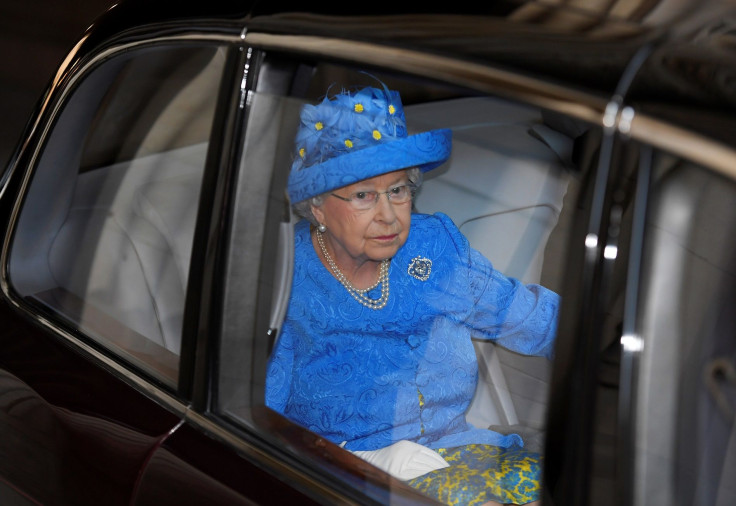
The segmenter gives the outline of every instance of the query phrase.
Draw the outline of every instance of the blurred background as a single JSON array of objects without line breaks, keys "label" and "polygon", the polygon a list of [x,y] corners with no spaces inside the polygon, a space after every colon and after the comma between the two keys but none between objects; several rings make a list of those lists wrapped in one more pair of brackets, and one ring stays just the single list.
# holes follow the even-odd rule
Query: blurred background
[{"label": "blurred background", "polygon": [[58,64],[62,61],[66,54],[96,17],[113,5],[115,0],[0,0],[0,165],[5,168],[27,122]]}]

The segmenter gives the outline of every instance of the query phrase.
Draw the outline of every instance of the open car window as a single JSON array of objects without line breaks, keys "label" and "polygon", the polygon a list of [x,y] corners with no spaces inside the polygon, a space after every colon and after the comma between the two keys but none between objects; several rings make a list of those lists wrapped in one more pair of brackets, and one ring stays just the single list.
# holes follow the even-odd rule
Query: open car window
[{"label": "open car window", "polygon": [[[283,340],[288,320],[301,318],[289,312],[303,271],[298,250],[304,246],[305,219],[294,212],[287,197],[287,179],[296,154],[294,142],[303,105],[319,103],[327,92],[339,92],[340,87],[385,86],[401,93],[409,134],[444,128],[453,130],[452,157],[441,167],[427,173],[411,204],[414,215],[444,220],[499,272],[521,284],[541,285],[558,294],[563,290],[567,245],[580,204],[585,209],[587,185],[596,169],[600,129],[585,122],[496,96],[487,96],[413,77],[365,72],[337,65],[308,63],[268,54],[250,94],[248,117],[227,260],[219,368],[217,411],[234,422],[255,431],[290,458],[296,458],[309,472],[332,476],[331,486],[345,487],[350,493],[385,501],[393,494],[423,497],[398,479],[386,476],[348,450],[362,450],[329,431],[332,423],[355,416],[361,424],[371,417],[371,396],[360,399],[349,383],[362,381],[360,368],[383,367],[385,359],[372,354],[360,355],[361,344],[354,341],[355,369],[327,363],[323,372],[333,384],[326,401],[314,397],[314,410],[322,409],[320,417],[308,412],[304,418],[267,404],[268,384],[277,369],[269,369],[275,353],[311,353],[310,349]],[[458,385],[477,368],[479,381],[467,397],[466,421],[476,427],[494,431],[502,437],[520,437],[529,451],[543,452],[551,363],[548,357],[532,357],[497,346],[487,334],[470,332],[467,344],[472,363],[467,370],[456,370]],[[302,307],[313,308],[300,317],[323,322],[325,330],[309,336],[317,349],[322,341],[333,339],[337,320],[354,318],[371,311],[348,297],[346,305],[331,305],[324,292],[314,291]],[[423,394],[420,389],[409,396],[408,402],[396,401],[391,410],[422,408]],[[261,256],[243,255],[246,242],[263,240]],[[396,329],[386,325],[384,335],[367,334],[365,339],[389,338]],[[277,371],[293,378],[303,372],[291,363],[288,370]],[[401,369],[404,357],[388,356]],[[392,285],[390,297],[400,297],[401,290]],[[346,376],[342,392],[338,385],[341,372]],[[326,266],[317,263],[315,268],[329,274]],[[391,269],[406,270],[408,266],[393,264]],[[263,179],[264,168],[272,169],[269,178]],[[310,243],[312,260],[320,258]],[[332,284],[335,290],[344,289],[336,280]]]},{"label": "open car window", "polygon": [[224,50],[213,45],[149,47],[123,52],[101,63],[73,89],[55,121],[55,127],[38,156],[18,220],[10,257],[9,272],[13,288],[25,299],[39,305],[64,327],[81,334],[170,387],[177,385],[185,296],[199,194],[224,60]]}]

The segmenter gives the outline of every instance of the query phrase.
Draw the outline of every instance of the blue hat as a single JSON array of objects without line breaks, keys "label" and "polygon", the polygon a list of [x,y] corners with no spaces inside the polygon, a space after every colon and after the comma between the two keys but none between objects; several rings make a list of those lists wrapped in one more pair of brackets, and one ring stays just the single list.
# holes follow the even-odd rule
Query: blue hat
[{"label": "blue hat", "polygon": [[301,123],[295,139],[296,153],[288,183],[288,193],[293,204],[344,186],[376,176],[405,168],[418,167],[425,172],[440,165],[447,160],[451,151],[451,131],[447,129],[435,130],[407,136],[405,116],[399,93],[391,90],[367,87],[355,92],[343,92],[333,97],[326,97],[318,105],[304,105],[301,114]]}]

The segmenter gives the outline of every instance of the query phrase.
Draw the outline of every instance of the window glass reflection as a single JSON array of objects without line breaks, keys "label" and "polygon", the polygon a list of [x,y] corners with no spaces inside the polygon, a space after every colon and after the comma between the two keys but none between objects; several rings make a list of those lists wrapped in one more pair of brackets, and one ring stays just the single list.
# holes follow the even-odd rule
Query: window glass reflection
[{"label": "window glass reflection", "polygon": [[[359,471],[355,456],[372,464],[414,489],[390,486],[393,494],[414,490],[444,501],[474,499],[523,504],[538,500],[551,360],[553,356],[567,242],[579,188],[594,157],[588,145],[589,126],[495,97],[468,96],[460,91],[387,76],[382,79],[325,65],[316,67],[305,98],[283,96],[266,86],[252,94],[238,198],[250,197],[237,212],[229,261],[220,392],[221,408],[313,464],[318,453],[326,457],[321,465],[333,476],[337,461],[346,468],[344,479],[389,484]],[[274,288],[288,275],[288,302],[283,319],[271,320],[270,335],[275,337],[265,353],[257,335],[252,339],[233,322],[245,322],[242,297],[248,297],[234,272],[249,280],[248,267],[240,261],[240,224],[257,218],[245,210],[255,202],[253,170],[269,165],[284,183],[270,194],[287,193],[292,217],[279,231],[278,256],[292,258],[288,269],[276,267]],[[474,465],[481,485],[470,491],[460,469]],[[326,445],[297,432],[287,421],[332,443]],[[284,416],[283,422],[260,411],[259,398],[273,411]],[[383,501],[381,492],[364,483],[360,490]],[[394,199],[395,188],[411,188],[410,198]],[[232,358],[245,349],[257,354],[256,360]],[[265,292],[277,301],[286,289]],[[510,473],[494,473],[503,464]],[[261,265],[274,265],[270,254]]]},{"label": "window glass reflection", "polygon": [[173,387],[177,384],[185,297],[198,199],[225,52],[208,46],[195,48],[183,47],[157,47],[115,56],[87,76],[65,105],[40,160],[19,220],[12,251],[10,269],[15,290],[41,303],[100,344]]}]

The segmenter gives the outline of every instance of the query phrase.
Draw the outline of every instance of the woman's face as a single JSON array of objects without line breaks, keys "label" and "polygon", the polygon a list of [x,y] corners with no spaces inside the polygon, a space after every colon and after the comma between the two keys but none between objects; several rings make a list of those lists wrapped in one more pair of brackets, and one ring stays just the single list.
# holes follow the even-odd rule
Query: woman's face
[{"label": "woman's face", "polygon": [[[392,257],[405,242],[409,232],[411,216],[411,201],[400,204],[395,204],[389,201],[386,194],[381,194],[374,208],[364,210],[355,210],[350,203],[332,195],[327,196],[320,207],[313,206],[312,210],[319,223],[328,227],[324,237],[329,243],[331,252],[340,266],[345,268],[358,267],[366,261],[380,261]],[[409,183],[406,170],[400,170],[368,179],[330,192],[343,198],[349,198],[357,192],[372,191],[385,192],[396,186]]]}]

